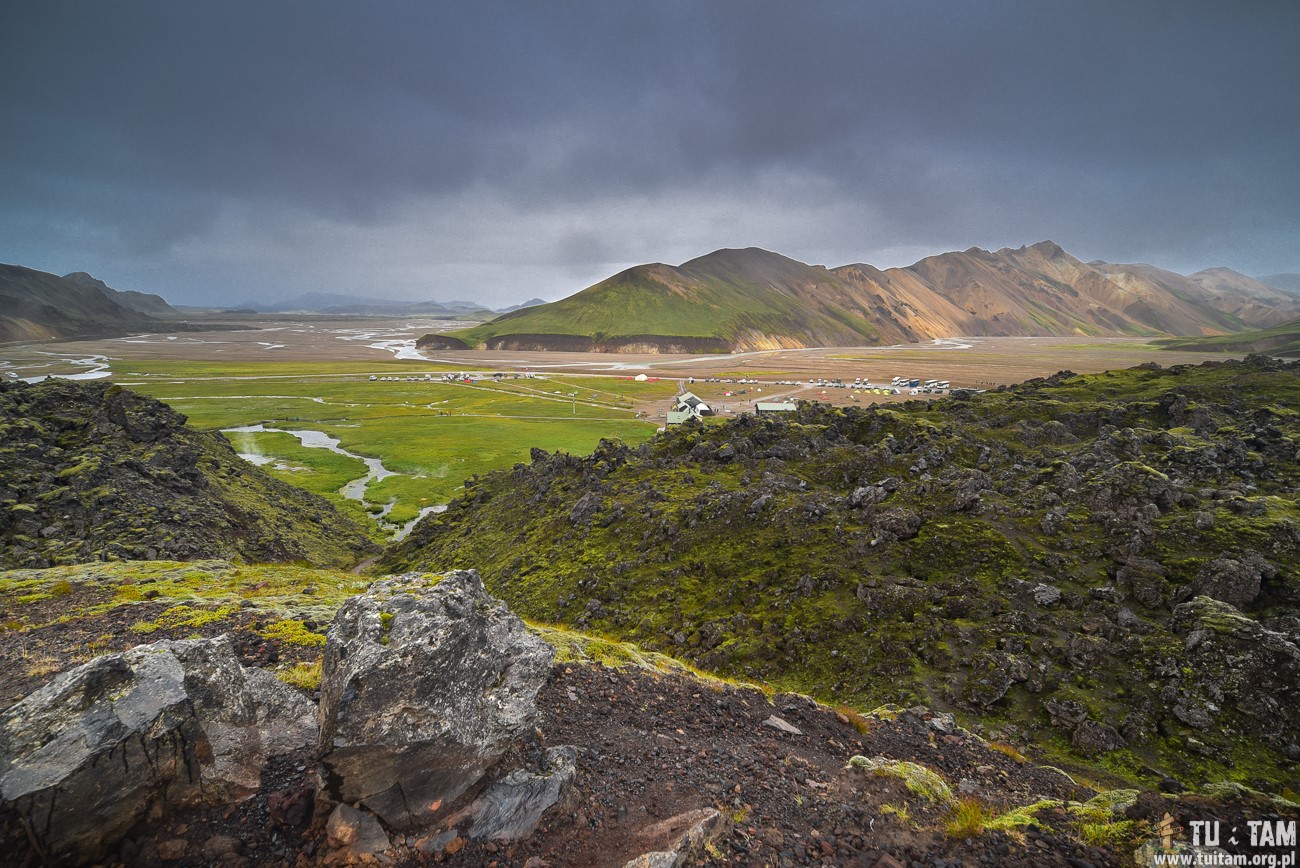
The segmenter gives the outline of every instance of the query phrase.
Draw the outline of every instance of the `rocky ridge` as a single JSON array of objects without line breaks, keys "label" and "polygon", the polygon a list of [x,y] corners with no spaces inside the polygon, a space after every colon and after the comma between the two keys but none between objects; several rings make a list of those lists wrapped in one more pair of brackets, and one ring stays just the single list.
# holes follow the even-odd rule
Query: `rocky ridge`
[{"label": "rocky ridge", "polygon": [[51,380],[35,384],[0,383],[0,567],[43,567],[91,560],[238,557],[253,562],[301,561],[326,566],[345,566],[378,549],[359,527],[323,499],[275,479],[239,458],[224,437],[187,428],[184,417],[161,403],[114,385]]},{"label": "rocky ridge", "polygon": [[690,660],[703,668],[860,707],[921,704],[960,714],[973,728],[1058,764],[1146,784],[1190,787],[1230,777],[1263,788],[1300,787],[1300,572],[1300,513],[1294,496],[1300,477],[1300,366],[1254,356],[1248,360],[1164,369],[1154,366],[1083,377],[1065,373],[971,398],[861,410],[803,406],[792,420],[745,416],[715,427],[682,426],[634,450],[608,442],[587,458],[535,452],[533,463],[474,481],[445,514],[427,519],[385,556],[385,569],[442,569],[476,563],[490,588],[528,618],[619,636]]},{"label": "rocky ridge", "polygon": [[[546,647],[482,587],[476,573],[396,577],[378,582],[345,606],[330,629],[324,683],[372,671],[395,688],[402,674],[423,679],[424,691],[373,689],[344,715],[364,724],[376,766],[400,770],[408,795],[463,779],[464,759],[488,745],[483,739],[436,758],[419,741],[387,741],[380,731],[421,716],[433,720],[452,696],[461,731],[492,732],[500,720],[511,734],[493,741],[468,787],[421,816],[388,821],[343,792],[371,771],[331,762],[342,747],[326,725],[319,740],[308,699],[236,657],[241,642],[230,637],[154,643],[91,659],[0,713],[0,836],[5,864],[30,864],[31,859],[140,866],[424,864],[522,866],[809,865],[1119,865],[1162,813],[1186,817],[1296,816],[1297,809],[1238,789],[1211,798],[1097,791],[1056,770],[1038,767],[965,731],[949,716],[921,708],[880,710],[867,717],[826,708],[799,694],[769,695],[752,688],[613,661],[614,646],[573,633]],[[397,637],[357,630],[358,622],[387,620]],[[325,723],[340,712],[322,689],[318,717]],[[427,645],[451,667],[439,670],[419,649]],[[497,703],[493,692],[503,688],[517,699]],[[578,648],[608,657],[603,666]],[[978,805],[975,822],[957,819]]]}]

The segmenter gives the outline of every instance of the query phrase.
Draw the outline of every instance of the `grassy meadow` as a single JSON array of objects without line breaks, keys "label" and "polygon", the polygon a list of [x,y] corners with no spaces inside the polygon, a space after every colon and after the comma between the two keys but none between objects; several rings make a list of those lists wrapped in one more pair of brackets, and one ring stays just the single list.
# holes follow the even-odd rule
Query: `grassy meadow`
[{"label": "grassy meadow", "polygon": [[[586,454],[603,438],[617,438],[634,446],[654,435],[655,423],[637,418],[632,402],[668,398],[677,390],[674,381],[642,382],[616,377],[565,376],[447,383],[438,379],[440,367],[423,362],[225,363],[124,360],[114,364],[114,381],[170,404],[199,429],[215,430],[259,424],[276,429],[321,431],[339,440],[341,448],[361,457],[378,459],[396,475],[372,482],[365,491],[366,507],[339,494],[342,485],[367,473],[362,461],[318,448],[306,448],[289,434],[274,432],[228,433],[237,450],[269,458],[263,468],[277,477],[328,498],[354,516],[363,508],[375,513],[391,502],[387,521],[400,525],[417,516],[421,508],[450,501],[467,477],[528,461],[531,448]],[[419,381],[369,380],[369,375],[410,377],[419,372]],[[435,379],[424,381],[423,373],[433,371]]]}]

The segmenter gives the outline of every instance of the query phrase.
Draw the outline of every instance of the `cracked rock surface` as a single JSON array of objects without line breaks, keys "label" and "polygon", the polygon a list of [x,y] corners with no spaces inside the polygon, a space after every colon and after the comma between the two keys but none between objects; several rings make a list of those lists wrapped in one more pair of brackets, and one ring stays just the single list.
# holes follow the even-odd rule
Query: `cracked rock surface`
[{"label": "cracked rock surface", "polygon": [[329,631],[324,658],[320,705],[321,749],[333,798],[369,808],[393,828],[413,828],[429,824],[443,808],[471,787],[536,720],[536,695],[546,681],[554,654],[553,648],[526,630],[524,623],[501,602],[487,594],[476,571],[460,571],[445,576],[409,575],[379,582],[341,608]]}]

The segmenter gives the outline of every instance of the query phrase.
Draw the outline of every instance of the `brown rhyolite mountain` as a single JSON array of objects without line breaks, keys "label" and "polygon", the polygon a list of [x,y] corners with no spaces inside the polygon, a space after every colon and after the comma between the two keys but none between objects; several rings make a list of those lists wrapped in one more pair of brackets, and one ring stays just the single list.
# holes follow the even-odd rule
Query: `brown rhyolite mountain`
[{"label": "brown rhyolite mountain", "polygon": [[960,335],[1021,336],[1148,336],[1224,334],[1300,316],[1300,300],[1228,269],[1213,269],[1188,277],[1149,266],[1082,262],[1051,241],[992,252],[976,248],[929,257],[905,268],[880,269],[859,263],[832,268],[808,265],[762,249],[720,250],[674,267],[658,263],[633,267],[565,299],[507,314],[481,326],[448,335],[426,335],[420,343],[428,347],[629,352],[739,351],[816,346],[889,344]]},{"label": "brown rhyolite mountain", "polygon": [[1252,278],[1227,268],[1211,268],[1192,274],[1187,278],[1200,285],[1213,295],[1216,306],[1234,314],[1252,325],[1263,327],[1278,325],[1295,318],[1297,299],[1295,294],[1263,281]]}]

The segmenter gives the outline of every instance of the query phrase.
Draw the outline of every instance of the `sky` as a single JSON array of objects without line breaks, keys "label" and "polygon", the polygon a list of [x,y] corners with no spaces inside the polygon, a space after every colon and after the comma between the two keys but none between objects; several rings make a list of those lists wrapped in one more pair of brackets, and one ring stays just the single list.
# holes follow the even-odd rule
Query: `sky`
[{"label": "sky", "polygon": [[0,15],[0,260],[54,272],[89,271],[116,288],[160,293],[174,303],[228,305],[322,292],[407,300],[468,300],[499,308],[535,296],[556,300],[639,262],[678,263],[718,248],[758,246],[813,264],[899,266],[942,251],[1055,241],[1079,258],[1148,263],[1186,273],[1220,264],[1254,275],[1300,271],[1300,4],[1293,0],[857,0],[843,3],[748,0],[519,0],[353,0],[113,0],[5,0]]}]

